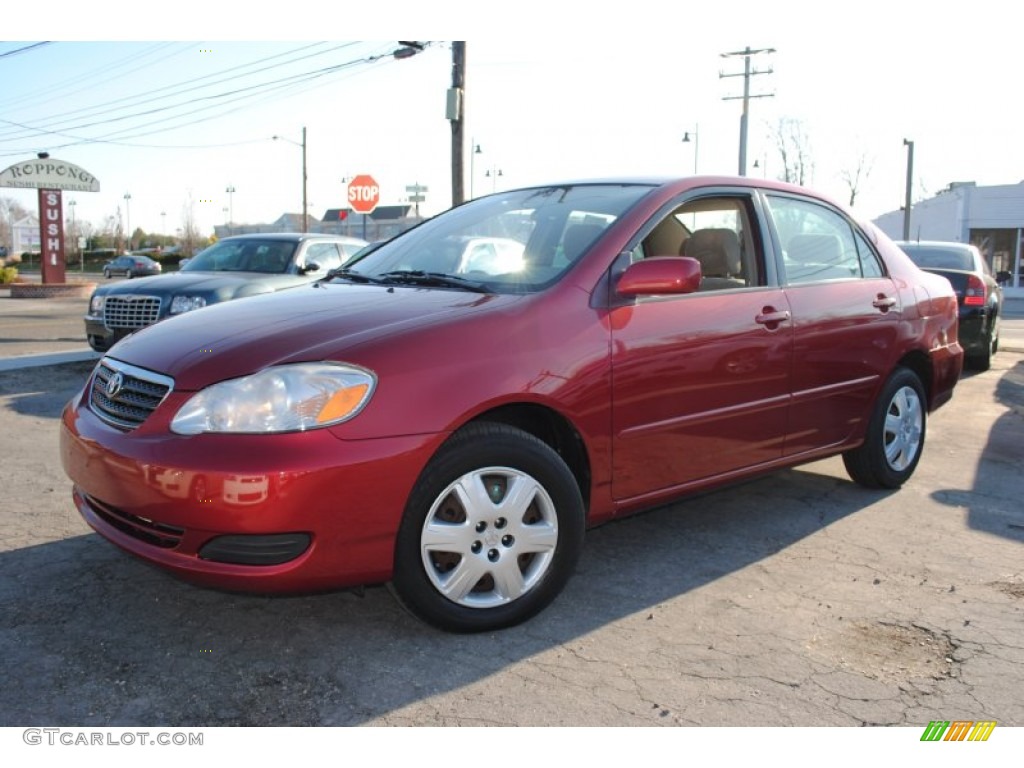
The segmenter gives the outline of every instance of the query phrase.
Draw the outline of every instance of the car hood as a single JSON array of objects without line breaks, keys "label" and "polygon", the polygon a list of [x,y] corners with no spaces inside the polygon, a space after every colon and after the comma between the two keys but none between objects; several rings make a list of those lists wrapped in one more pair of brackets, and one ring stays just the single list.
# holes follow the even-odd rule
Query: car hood
[{"label": "car hood", "polygon": [[317,284],[296,289],[212,306],[152,325],[122,340],[109,351],[108,357],[173,377],[178,390],[195,390],[214,382],[245,375],[271,365],[312,360],[342,360],[360,346],[385,337],[416,331],[472,313],[488,312],[523,300],[524,296],[469,293],[455,290],[340,284]]},{"label": "car hood", "polygon": [[97,288],[94,295],[137,295],[141,294],[163,296],[188,294],[225,299],[268,292],[308,283],[312,278],[289,274],[276,274],[241,272],[212,272],[180,272],[135,279]]}]

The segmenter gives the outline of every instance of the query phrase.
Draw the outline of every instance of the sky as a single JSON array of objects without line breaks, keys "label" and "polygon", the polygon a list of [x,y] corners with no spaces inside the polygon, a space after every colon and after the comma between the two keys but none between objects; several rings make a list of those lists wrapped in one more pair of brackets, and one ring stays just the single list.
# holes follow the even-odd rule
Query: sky
[{"label": "sky", "polygon": [[[783,119],[800,125],[814,166],[806,185],[849,203],[844,173],[863,171],[854,213],[868,219],[902,206],[906,187],[907,139],[914,141],[914,198],[930,197],[955,181],[1013,185],[1024,180],[1024,150],[1019,138],[1020,33],[1024,10],[992,2],[863,2],[850,6],[794,1],[673,4],[640,0],[624,5],[525,0],[514,4],[392,2],[362,9],[358,4],[307,2],[271,13],[218,11],[188,0],[140,18],[137,3],[102,0],[84,5],[57,3],[49,19],[28,8],[5,9],[4,41],[0,46],[0,169],[44,152],[93,172],[102,185],[99,193],[71,193],[76,217],[98,224],[113,214],[148,232],[174,234],[189,207],[202,232],[211,234],[214,224],[267,222],[302,210],[302,130],[306,129],[309,212],[314,217],[347,204],[346,178],[370,173],[381,187],[381,205],[406,202],[414,183],[428,187],[421,211],[429,216],[451,206],[451,127],[444,114],[452,60],[450,37],[466,41],[466,191],[475,195],[549,181],[633,175],[737,174],[742,76],[743,58],[721,55],[749,48],[776,50],[752,58],[753,69],[768,70],[752,79],[748,130],[747,173],[774,179],[782,169],[774,134]],[[430,43],[421,54],[398,61],[390,55],[413,32]],[[35,211],[35,191],[4,189],[0,193]]]}]

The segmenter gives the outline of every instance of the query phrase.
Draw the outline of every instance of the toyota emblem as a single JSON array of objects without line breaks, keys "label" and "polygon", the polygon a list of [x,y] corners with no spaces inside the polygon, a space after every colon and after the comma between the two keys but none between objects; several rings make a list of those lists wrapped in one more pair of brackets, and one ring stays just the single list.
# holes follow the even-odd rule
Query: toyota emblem
[{"label": "toyota emblem", "polygon": [[122,390],[124,382],[124,378],[123,374],[119,372],[115,372],[108,380],[106,384],[106,395],[110,398],[114,398]]}]

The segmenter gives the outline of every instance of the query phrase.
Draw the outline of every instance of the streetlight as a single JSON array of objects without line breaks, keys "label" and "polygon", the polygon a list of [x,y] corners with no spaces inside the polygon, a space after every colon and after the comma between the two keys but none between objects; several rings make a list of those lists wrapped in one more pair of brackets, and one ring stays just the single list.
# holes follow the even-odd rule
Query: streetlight
[{"label": "streetlight", "polygon": [[227,209],[229,214],[227,225],[229,235],[232,235],[233,209],[233,195],[236,191],[236,189],[233,185],[229,185],[225,190],[229,197],[229,208]]},{"label": "streetlight", "polygon": [[162,223],[162,233],[160,234],[166,234],[166,211],[161,211]]},{"label": "streetlight", "polygon": [[130,224],[130,206],[131,194],[127,191],[123,197],[126,203],[126,226],[128,234],[128,251],[132,251],[132,234]]},{"label": "streetlight", "polygon": [[474,195],[475,167],[475,155],[482,154],[482,150],[479,144],[477,144],[475,138],[471,142],[471,146],[472,148],[470,156],[471,169],[470,176],[470,199],[473,199]]},{"label": "streetlight", "polygon": [[496,192],[496,188],[497,178],[503,176],[503,171],[495,166],[491,169],[487,170],[484,176],[492,179],[492,193]]},{"label": "streetlight", "polygon": [[[698,171],[699,134],[698,128],[700,124],[696,124],[694,129],[692,130],[694,147],[694,175],[696,175]],[[682,143],[691,143],[691,131],[686,131],[682,139]]]},{"label": "streetlight", "polygon": [[275,140],[282,140],[302,148],[302,185],[303,207],[303,232],[308,232],[307,195],[307,166],[306,162],[307,140],[307,130],[305,126],[302,129],[302,139],[301,143],[294,141],[283,136],[276,135],[272,137]]}]

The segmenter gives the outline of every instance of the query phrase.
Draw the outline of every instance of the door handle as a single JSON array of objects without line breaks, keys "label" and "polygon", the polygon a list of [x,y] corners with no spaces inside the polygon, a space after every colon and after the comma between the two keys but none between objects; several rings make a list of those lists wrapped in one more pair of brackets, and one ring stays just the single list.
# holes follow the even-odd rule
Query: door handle
[{"label": "door handle", "polygon": [[773,329],[779,324],[788,321],[791,316],[790,312],[785,310],[779,311],[770,306],[763,308],[762,313],[755,316],[755,322]]},{"label": "door handle", "polygon": [[884,312],[886,312],[896,305],[896,300],[883,294],[878,294],[877,298],[872,302],[872,306]]}]

